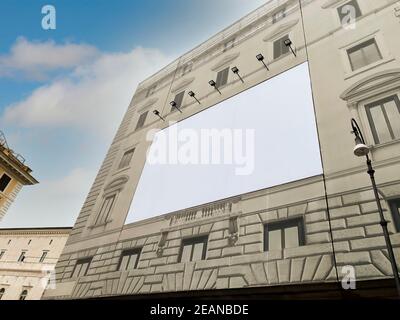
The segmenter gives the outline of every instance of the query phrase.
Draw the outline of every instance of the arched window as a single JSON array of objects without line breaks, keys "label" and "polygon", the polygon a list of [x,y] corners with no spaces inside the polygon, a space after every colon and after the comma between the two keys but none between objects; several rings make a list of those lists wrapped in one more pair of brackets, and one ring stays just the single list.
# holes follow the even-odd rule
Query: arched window
[{"label": "arched window", "polygon": [[5,292],[5,290],[6,289],[2,288],[0,290],[0,300],[1,300]]},{"label": "arched window", "polygon": [[25,300],[28,294],[28,291],[27,290],[23,290],[21,293],[19,300]]}]

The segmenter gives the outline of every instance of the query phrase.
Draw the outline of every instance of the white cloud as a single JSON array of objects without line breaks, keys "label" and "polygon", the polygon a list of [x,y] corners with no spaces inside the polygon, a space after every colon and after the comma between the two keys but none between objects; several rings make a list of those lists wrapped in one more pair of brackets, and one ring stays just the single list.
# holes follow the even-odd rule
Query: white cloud
[{"label": "white cloud", "polygon": [[12,124],[28,128],[43,127],[70,127],[88,129],[108,135],[114,131],[124,112],[127,108],[138,83],[169,61],[159,50],[140,48],[136,48],[127,53],[107,53],[101,54],[91,61],[80,65],[73,69],[70,73],[36,89],[25,99],[7,106],[1,120],[5,123]]},{"label": "white cloud", "polygon": [[49,226],[72,226],[77,216],[90,187],[91,182],[94,180],[96,167],[89,170],[81,168],[75,168],[60,178],[51,180],[42,180],[39,184],[32,186],[27,186],[22,189],[16,200],[10,208],[0,225],[2,227],[31,227],[38,226],[42,227]]},{"label": "white cloud", "polygon": [[99,54],[98,50],[92,46],[84,44],[72,44],[74,43],[57,44],[53,41],[41,42],[31,42],[22,37],[17,39],[11,49],[9,54],[0,56],[0,77],[22,77],[30,79],[42,80],[46,79],[49,72],[61,69],[66,69],[73,68],[94,58]]},{"label": "white cloud", "polygon": [[[106,53],[99,52],[88,61],[80,62],[66,73],[62,73],[33,91],[29,96],[6,107],[0,118],[0,125],[6,128],[13,147],[28,159],[28,164],[33,170],[33,175],[39,179],[40,183],[34,186],[24,187],[2,222],[1,226],[30,226],[72,225],[80,210],[103,156],[104,143],[110,141],[129,104],[138,83],[159,69],[171,60],[158,50],[138,47],[128,52]],[[65,155],[67,151],[73,154],[79,152],[79,156],[53,160],[59,153]],[[58,146],[52,141],[53,137],[66,137]],[[58,65],[73,65],[73,58],[65,60],[65,64],[61,60]],[[44,55],[49,43],[43,43],[34,48],[42,48]],[[81,138],[76,141],[77,131]],[[58,47],[54,42],[51,46]],[[84,170],[82,166],[90,169]],[[24,150],[30,150],[27,154]]]}]

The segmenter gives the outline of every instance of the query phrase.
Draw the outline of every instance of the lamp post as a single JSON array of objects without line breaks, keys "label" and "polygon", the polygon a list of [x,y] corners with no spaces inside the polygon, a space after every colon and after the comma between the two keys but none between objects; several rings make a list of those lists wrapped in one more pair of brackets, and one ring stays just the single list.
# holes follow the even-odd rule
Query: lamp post
[{"label": "lamp post", "polygon": [[355,119],[352,119],[351,122],[352,129],[355,136],[355,143],[356,145],[353,151],[356,156],[360,157],[365,156],[368,169],[367,173],[369,174],[375,197],[380,217],[380,224],[382,227],[386,245],[388,251],[390,263],[391,263],[393,273],[398,295],[400,298],[400,282],[398,270],[392,244],[391,243],[390,237],[387,225],[388,223],[385,219],[379,196],[374,174],[375,174],[375,170],[373,169],[371,160],[368,155],[370,150],[366,143],[362,133],[358,124]]}]

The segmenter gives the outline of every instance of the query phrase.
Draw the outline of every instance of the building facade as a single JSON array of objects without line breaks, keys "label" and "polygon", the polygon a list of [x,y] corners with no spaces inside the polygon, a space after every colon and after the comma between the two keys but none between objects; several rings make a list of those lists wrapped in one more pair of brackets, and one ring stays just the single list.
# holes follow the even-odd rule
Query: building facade
[{"label": "building facade", "polygon": [[39,182],[31,175],[32,170],[25,165],[25,159],[20,155],[11,150],[8,145],[4,134],[0,130],[0,222],[4,216],[16,197],[18,193],[24,185],[33,185]]},{"label": "building facade", "polygon": [[71,228],[23,228],[21,229],[0,229],[0,300],[40,300],[47,285],[49,285],[50,291],[54,282],[54,268],[68,237]]},{"label": "building facade", "polygon": [[[377,182],[396,257],[400,261],[400,226],[399,222],[400,190],[400,44],[397,39],[400,28],[400,2],[391,0],[278,0],[269,2],[178,59],[139,85],[83,206],[56,267],[57,288],[45,292],[44,299],[72,299],[149,296],[186,297],[188,292],[201,296],[252,294],[277,298],[316,297],[342,297],[345,293],[363,296],[392,296],[394,283],[376,204],[364,160],[353,156],[354,140],[350,132],[350,119],[355,118],[360,124],[371,150],[371,156],[377,171]],[[260,83],[308,62],[323,170],[322,174],[225,199],[126,225],[125,220],[145,163],[146,152],[150,144],[145,138],[148,130],[166,128],[168,121],[180,121]],[[342,286],[350,277],[356,279],[356,289],[346,291]],[[184,112],[172,112],[169,103],[174,100]],[[209,79],[215,79],[221,94],[209,85]],[[243,83],[231,70],[235,65],[239,68]],[[165,122],[153,113],[153,109],[158,109]],[[194,91],[197,101],[189,94]]]}]

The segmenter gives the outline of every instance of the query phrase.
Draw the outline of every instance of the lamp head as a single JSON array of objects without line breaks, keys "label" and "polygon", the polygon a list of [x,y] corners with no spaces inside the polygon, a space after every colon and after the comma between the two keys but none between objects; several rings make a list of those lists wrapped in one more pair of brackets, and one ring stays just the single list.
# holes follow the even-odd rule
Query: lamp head
[{"label": "lamp head", "polygon": [[264,60],[264,56],[261,54],[257,54],[256,57],[258,61],[263,61]]},{"label": "lamp head", "polygon": [[195,95],[196,94],[192,91],[189,91],[188,94],[190,97],[194,97]]},{"label": "lamp head", "polygon": [[172,107],[176,107],[176,105],[177,105],[175,101],[171,101],[170,104]]},{"label": "lamp head", "polygon": [[214,80],[210,80],[209,82],[210,86],[215,87],[216,86],[216,82]]},{"label": "lamp head", "polygon": [[284,40],[285,47],[286,46],[288,47],[292,45],[292,41],[289,39],[288,39]]},{"label": "lamp head", "polygon": [[160,114],[158,110],[153,110],[153,113],[158,116],[160,115],[158,114]]},{"label": "lamp head", "polygon": [[355,139],[355,144],[356,144],[353,150],[353,153],[358,157],[362,157],[368,155],[369,151],[370,151],[369,147],[362,142],[361,138],[357,136]]},{"label": "lamp head", "polygon": [[237,74],[239,71],[239,69],[235,66],[236,67],[232,67],[232,69],[231,69],[233,73]]}]

